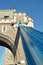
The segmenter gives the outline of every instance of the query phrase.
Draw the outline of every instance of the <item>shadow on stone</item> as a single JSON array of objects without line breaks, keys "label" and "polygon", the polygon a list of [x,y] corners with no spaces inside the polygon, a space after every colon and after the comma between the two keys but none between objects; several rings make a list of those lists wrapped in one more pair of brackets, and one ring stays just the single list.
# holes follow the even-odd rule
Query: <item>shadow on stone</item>
[{"label": "shadow on stone", "polygon": [[19,29],[18,27],[17,32],[14,44],[13,48],[14,54],[14,60],[15,58],[18,46],[20,34],[20,27]]}]

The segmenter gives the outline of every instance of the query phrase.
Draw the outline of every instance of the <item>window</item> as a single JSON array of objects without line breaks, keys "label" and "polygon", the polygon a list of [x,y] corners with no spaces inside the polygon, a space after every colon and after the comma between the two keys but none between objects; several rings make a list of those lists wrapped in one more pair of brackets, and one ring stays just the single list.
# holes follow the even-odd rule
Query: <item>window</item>
[{"label": "window", "polygon": [[10,17],[8,16],[4,16],[5,19],[8,19]]},{"label": "window", "polygon": [[7,31],[7,27],[8,26],[4,25],[2,27],[2,32],[6,32]]}]

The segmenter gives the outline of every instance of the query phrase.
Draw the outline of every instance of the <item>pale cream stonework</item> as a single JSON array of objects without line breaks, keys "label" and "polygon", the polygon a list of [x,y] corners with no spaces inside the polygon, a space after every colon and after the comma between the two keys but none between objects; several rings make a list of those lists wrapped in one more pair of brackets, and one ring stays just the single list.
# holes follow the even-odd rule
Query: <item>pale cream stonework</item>
[{"label": "pale cream stonework", "polygon": [[[21,22],[22,22],[24,26],[28,26],[34,28],[33,19],[28,16],[27,16],[25,12],[17,12],[13,10],[0,10],[0,34],[3,34],[7,36],[11,39],[13,40],[11,41],[15,42],[16,35],[17,31],[18,23]],[[6,48],[5,56],[4,61],[4,65],[14,65],[15,63],[19,65],[26,65],[27,62],[26,61],[25,53],[24,52],[22,42],[21,37],[20,37],[19,41],[18,44],[19,42],[17,51],[16,56],[14,61],[14,57],[12,53],[9,49]],[[5,26],[7,27],[7,29],[4,33],[2,30],[2,27]],[[17,63],[20,62],[20,64]],[[12,25],[13,23],[13,27]],[[5,27],[5,29],[6,29],[6,28]],[[14,44],[15,43],[13,43],[13,44]]]}]

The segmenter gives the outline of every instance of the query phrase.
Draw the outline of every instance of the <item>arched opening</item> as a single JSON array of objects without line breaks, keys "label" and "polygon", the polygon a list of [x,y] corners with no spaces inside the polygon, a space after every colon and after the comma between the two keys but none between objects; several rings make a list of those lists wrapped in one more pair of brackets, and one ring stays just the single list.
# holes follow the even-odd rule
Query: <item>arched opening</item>
[{"label": "arched opening", "polygon": [[[19,28],[17,32],[18,36],[17,34],[16,37],[15,42],[14,42],[10,39],[4,35],[4,36],[0,34],[0,46],[3,46],[11,51],[15,59],[14,60],[14,64],[3,64],[6,65],[22,65],[20,64],[24,63],[24,59],[23,61],[21,60],[20,59],[19,53],[20,55],[18,47],[19,34],[20,33]],[[12,44],[15,43],[14,45]],[[18,31],[19,31],[19,32],[18,33]],[[13,48],[13,46],[14,46],[14,47]],[[18,50],[17,51],[17,49],[18,49]],[[17,54],[16,55],[16,53],[17,53]]]},{"label": "arched opening", "polygon": [[12,51],[11,47],[5,42],[1,40],[0,41],[0,46],[3,46],[10,49]]},{"label": "arched opening", "polygon": [[1,40],[0,41],[0,46],[3,46],[9,49],[13,52],[12,47],[5,42]]},{"label": "arched opening", "polygon": [[10,51],[7,47],[1,46],[0,47],[0,65],[14,65],[14,56],[11,51],[11,49]]},{"label": "arched opening", "polygon": [[[11,53],[14,59],[13,41],[8,37],[2,34],[0,34],[0,48],[1,46],[8,50],[7,51],[9,50],[10,52]],[[9,65],[11,65],[11,64],[14,65],[14,64],[11,63],[11,64],[9,64]],[[4,64],[4,65],[8,65],[8,64]],[[2,50],[0,49],[0,50]],[[1,64],[1,65],[3,65]],[[1,52],[0,53],[1,53]],[[9,53],[9,52],[8,53]],[[9,60],[8,60],[9,61]],[[1,63],[1,62],[0,63]]]},{"label": "arched opening", "polygon": [[0,46],[2,46],[6,47],[11,50],[11,51],[14,55],[15,47],[13,51],[13,47],[14,41],[12,39],[5,35],[0,33]]}]

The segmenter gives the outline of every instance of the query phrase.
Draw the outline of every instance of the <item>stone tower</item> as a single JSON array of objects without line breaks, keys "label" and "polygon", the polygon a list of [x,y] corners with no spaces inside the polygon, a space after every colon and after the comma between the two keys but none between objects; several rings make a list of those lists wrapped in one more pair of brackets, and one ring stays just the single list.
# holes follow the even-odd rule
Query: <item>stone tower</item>
[{"label": "stone tower", "polygon": [[[1,36],[5,39],[9,38],[8,39],[13,43],[14,46],[15,39],[17,42],[16,38],[18,26],[18,24],[21,20],[21,23],[23,23],[23,26],[31,27],[34,28],[33,19],[31,17],[27,16],[25,12],[17,12],[15,8],[14,10],[0,10],[0,38]],[[23,48],[21,37],[19,37],[17,50],[16,53],[15,59],[14,60],[14,56],[10,50],[6,48],[5,51],[4,65],[18,65],[16,64],[21,65],[26,65],[26,59]],[[2,44],[5,45],[5,43]],[[1,37],[0,39],[1,41]],[[16,44],[16,43],[15,42],[15,44]],[[9,45],[10,45],[10,44],[9,43]],[[7,47],[7,46],[6,45],[6,47]]]}]

